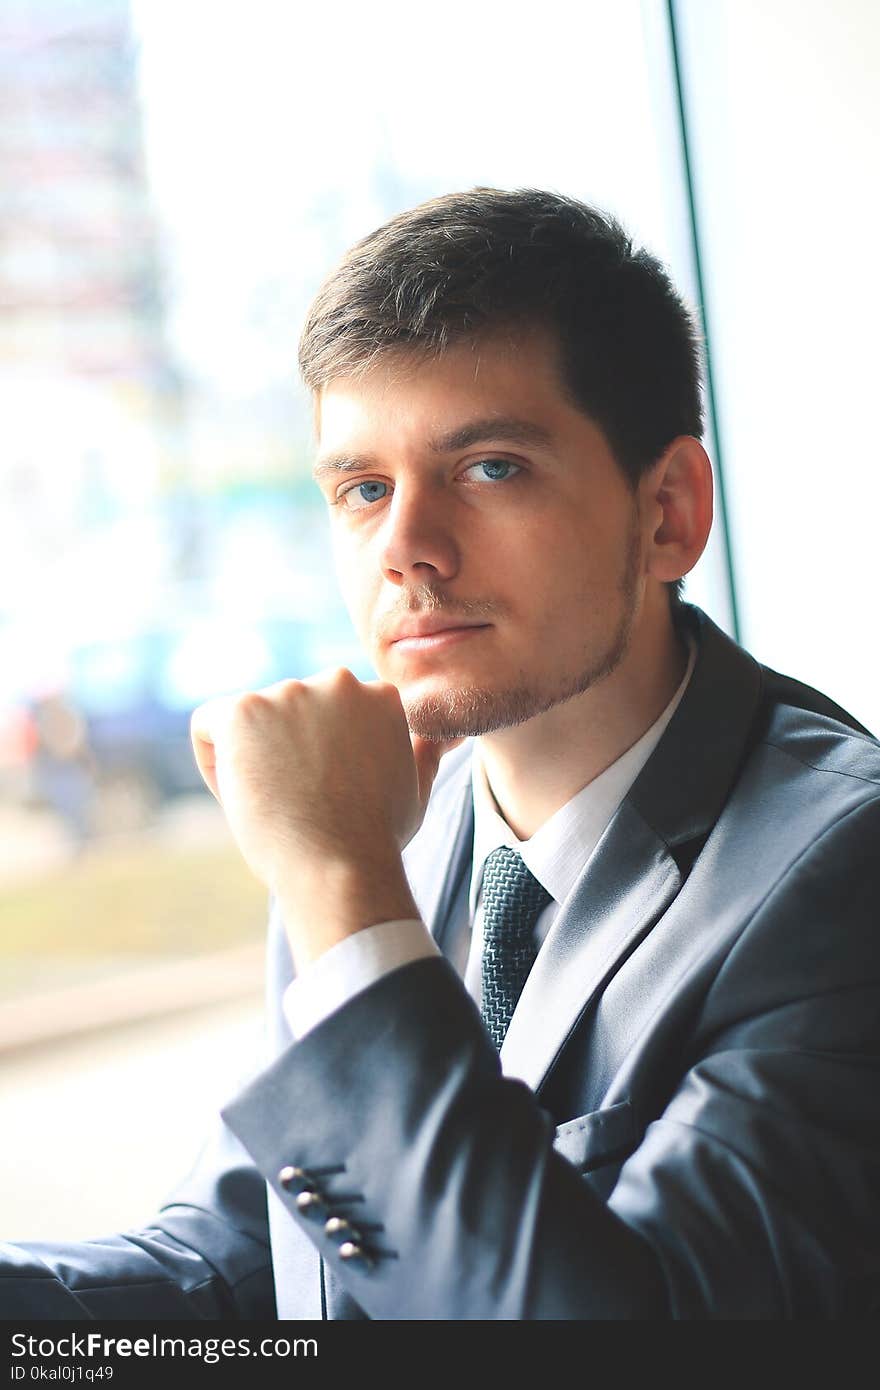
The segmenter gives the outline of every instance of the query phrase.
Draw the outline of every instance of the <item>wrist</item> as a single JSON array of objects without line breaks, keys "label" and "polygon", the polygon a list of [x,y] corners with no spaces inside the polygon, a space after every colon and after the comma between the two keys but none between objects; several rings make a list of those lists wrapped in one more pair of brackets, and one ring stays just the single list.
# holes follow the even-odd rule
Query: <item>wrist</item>
[{"label": "wrist", "polygon": [[399,852],[393,850],[361,858],[350,857],[315,861],[290,873],[280,872],[272,886],[286,927],[295,966],[300,970],[338,943],[356,932],[388,920],[418,918],[419,913],[412,896]]}]

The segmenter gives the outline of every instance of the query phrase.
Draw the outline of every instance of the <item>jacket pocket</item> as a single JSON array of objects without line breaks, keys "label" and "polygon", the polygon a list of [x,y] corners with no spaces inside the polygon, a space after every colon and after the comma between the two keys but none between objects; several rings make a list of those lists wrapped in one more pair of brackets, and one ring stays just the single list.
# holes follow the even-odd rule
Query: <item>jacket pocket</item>
[{"label": "jacket pocket", "polygon": [[635,1149],[637,1138],[635,1120],[631,1103],[624,1101],[564,1123],[556,1129],[554,1148],[581,1172],[586,1173],[603,1165],[621,1160]]}]

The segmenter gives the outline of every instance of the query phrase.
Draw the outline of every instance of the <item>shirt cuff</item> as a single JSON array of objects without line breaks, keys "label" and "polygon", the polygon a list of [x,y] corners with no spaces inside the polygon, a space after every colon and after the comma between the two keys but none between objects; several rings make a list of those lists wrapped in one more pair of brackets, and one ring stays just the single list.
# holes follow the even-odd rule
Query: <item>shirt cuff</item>
[{"label": "shirt cuff", "polygon": [[415,918],[385,922],[356,932],[326,951],[302,971],[284,991],[283,1009],[294,1038],[298,1040],[356,995],[395,969],[419,959],[441,954],[424,923]]}]

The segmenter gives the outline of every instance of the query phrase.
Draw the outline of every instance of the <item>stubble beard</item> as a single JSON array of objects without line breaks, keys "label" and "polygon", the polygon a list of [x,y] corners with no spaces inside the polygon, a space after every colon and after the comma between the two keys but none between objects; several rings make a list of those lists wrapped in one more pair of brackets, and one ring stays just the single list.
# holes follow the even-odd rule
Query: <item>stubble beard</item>
[{"label": "stubble beard", "polygon": [[619,620],[605,647],[577,672],[564,674],[552,684],[546,679],[525,680],[503,689],[473,686],[446,690],[433,695],[402,700],[411,732],[427,740],[438,742],[485,735],[522,724],[583,693],[610,675],[618,666],[629,648],[638,605],[638,584],[641,556],[641,539],[635,517],[630,533],[623,572],[619,586],[621,605]]}]

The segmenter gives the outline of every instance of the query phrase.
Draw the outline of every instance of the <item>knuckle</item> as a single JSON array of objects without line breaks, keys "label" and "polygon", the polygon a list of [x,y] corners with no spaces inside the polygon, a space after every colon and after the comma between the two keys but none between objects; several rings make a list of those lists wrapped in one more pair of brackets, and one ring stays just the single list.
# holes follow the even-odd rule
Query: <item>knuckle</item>
[{"label": "knuckle", "polygon": [[261,716],[270,703],[264,693],[260,691],[246,691],[234,698],[232,708],[233,716],[243,720],[250,721]]},{"label": "knuckle", "polygon": [[327,666],[311,674],[305,681],[298,683],[308,687],[331,688],[335,688],[345,684],[347,676],[356,683],[355,678],[347,668]]},{"label": "knuckle", "polygon": [[295,678],[288,678],[280,681],[277,685],[270,687],[266,694],[267,700],[271,692],[284,702],[299,698],[307,687],[303,681]]},{"label": "knuckle", "polygon": [[310,679],[309,683],[333,694],[344,694],[352,691],[361,684],[349,668],[341,667],[329,667],[322,670]]}]

